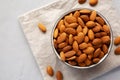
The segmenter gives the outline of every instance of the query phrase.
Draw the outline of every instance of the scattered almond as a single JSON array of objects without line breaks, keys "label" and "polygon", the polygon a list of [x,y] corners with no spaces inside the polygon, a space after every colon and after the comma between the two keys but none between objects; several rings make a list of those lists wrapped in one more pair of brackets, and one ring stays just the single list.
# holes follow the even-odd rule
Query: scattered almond
[{"label": "scattered almond", "polygon": [[47,66],[47,70],[46,70],[48,75],[53,76],[54,74],[54,72],[51,66]]},{"label": "scattered almond", "polygon": [[46,28],[43,24],[39,23],[38,25],[39,29],[43,32],[46,32]]}]

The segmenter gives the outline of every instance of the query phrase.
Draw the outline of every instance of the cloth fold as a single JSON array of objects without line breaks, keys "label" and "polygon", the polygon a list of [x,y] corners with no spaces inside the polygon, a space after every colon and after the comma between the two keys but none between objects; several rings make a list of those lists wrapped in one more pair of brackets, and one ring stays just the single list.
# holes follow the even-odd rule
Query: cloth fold
[{"label": "cloth fold", "polygon": [[[55,23],[58,18],[64,13],[71,9],[78,8],[88,8],[96,10],[100,12],[109,22],[112,28],[113,33],[113,40],[116,36],[120,35],[120,30],[119,32],[120,26],[119,28],[120,22],[120,16],[119,18],[116,14],[116,12],[112,5],[112,0],[99,0],[99,2],[97,6],[93,7],[90,6],[87,1],[84,5],[83,3],[82,5],[77,2],[77,0],[59,0],[45,6],[31,11],[19,16],[19,20],[22,27],[23,31],[25,35],[35,58],[38,64],[40,70],[42,74],[44,80],[55,80],[55,76],[51,77],[48,76],[46,72],[46,69],[47,65],[51,65],[53,67],[54,71],[61,70],[64,76],[64,80],[91,80],[113,69],[119,66],[120,65],[120,61],[119,56],[114,55],[114,51],[115,47],[113,44],[112,48],[111,52],[110,52],[108,57],[99,65],[95,67],[88,69],[83,70],[77,69],[72,68],[68,66],[63,63],[58,59],[53,51],[51,44],[51,33]],[[45,34],[40,31],[37,25],[38,25],[39,22],[44,24],[47,28],[47,32]]]}]

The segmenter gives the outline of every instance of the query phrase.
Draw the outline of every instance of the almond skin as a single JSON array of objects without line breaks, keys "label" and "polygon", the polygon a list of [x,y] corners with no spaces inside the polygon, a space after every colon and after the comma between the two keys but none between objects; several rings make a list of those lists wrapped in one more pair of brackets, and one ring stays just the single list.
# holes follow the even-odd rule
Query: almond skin
[{"label": "almond skin", "polygon": [[92,12],[91,11],[87,9],[84,9],[80,10],[80,13],[84,14],[88,14]]},{"label": "almond skin", "polygon": [[39,29],[43,32],[46,32],[46,28],[43,24],[39,23],[38,25]]},{"label": "almond skin", "polygon": [[61,19],[58,23],[57,28],[60,29],[61,25],[65,24],[64,23],[63,19],[62,21]]},{"label": "almond skin", "polygon": [[76,58],[76,56],[72,56],[72,57],[65,59],[68,60],[75,60]]},{"label": "almond skin", "polygon": [[98,57],[100,55],[101,51],[101,49],[99,48],[95,50],[94,54],[94,58]]},{"label": "almond skin", "polygon": [[90,40],[93,40],[94,38],[94,32],[90,29],[88,32],[88,36]]},{"label": "almond skin", "polygon": [[85,36],[86,35],[88,31],[88,28],[86,26],[83,28],[83,32]]},{"label": "almond skin", "polygon": [[84,49],[88,47],[87,43],[83,42],[85,43],[81,43],[79,46],[80,49]]},{"label": "almond skin", "polygon": [[94,32],[98,32],[102,29],[98,26],[96,26],[92,29],[93,31]]},{"label": "almond skin", "polygon": [[79,25],[76,30],[77,32],[78,33],[83,31],[82,27]]},{"label": "almond skin", "polygon": [[54,72],[51,66],[47,66],[47,70],[46,70],[48,75],[53,76],[54,74]]},{"label": "almond skin", "polygon": [[67,34],[66,33],[62,33],[57,39],[57,43],[61,43],[61,42],[65,41],[65,40],[67,36]]},{"label": "almond skin", "polygon": [[73,35],[71,33],[69,36],[69,44],[72,45],[73,43]]},{"label": "almond skin", "polygon": [[84,37],[85,37],[83,33],[81,32],[77,35],[79,36],[75,36],[74,39],[75,40],[79,43],[78,44],[82,43],[84,41]]},{"label": "almond skin", "polygon": [[77,41],[74,41],[73,44],[73,50],[77,52],[79,48],[78,45]]},{"label": "almond skin", "polygon": [[92,28],[96,25],[95,22],[92,21],[88,21],[86,24],[86,25],[88,28]]},{"label": "almond skin", "polygon": [[80,68],[81,67],[85,67],[87,65],[84,63],[79,63]]},{"label": "almond skin", "polygon": [[93,61],[93,63],[97,63],[101,60],[98,58],[94,58]]},{"label": "almond skin", "polygon": [[80,16],[82,20],[86,22],[90,20],[88,15],[82,15]]},{"label": "almond skin", "polygon": [[74,15],[72,16],[76,17],[76,19],[80,16],[80,12],[79,11],[75,11]]},{"label": "almond skin", "polygon": [[98,1],[99,0],[89,0],[89,4],[92,6],[93,6],[97,5]]},{"label": "almond skin", "polygon": [[115,50],[115,54],[118,55],[120,55],[120,47],[117,47]]},{"label": "almond skin", "polygon": [[75,55],[76,53],[76,52],[72,50],[70,51],[69,51],[65,53],[65,57],[71,57]]},{"label": "almond skin", "polygon": [[90,16],[90,20],[93,21],[95,20],[97,13],[96,11],[92,11]]},{"label": "almond skin", "polygon": [[92,54],[93,53],[95,49],[92,47],[88,47],[84,50],[82,51],[87,54]]},{"label": "almond skin", "polygon": [[94,45],[100,45],[102,42],[102,40],[98,38],[97,38],[93,40],[92,43]]},{"label": "almond skin", "polygon": [[87,56],[86,54],[81,54],[78,59],[78,63],[80,63],[86,60]]},{"label": "almond skin", "polygon": [[56,74],[56,76],[57,80],[63,80],[63,73],[62,75],[61,71],[57,71]]},{"label": "almond skin", "polygon": [[67,26],[70,28],[75,28],[79,25],[76,23],[72,23]]},{"label": "almond skin", "polygon": [[76,30],[72,28],[66,28],[65,31],[68,35],[69,34],[75,35],[76,34]]},{"label": "almond skin", "polygon": [[115,45],[119,45],[120,43],[120,36],[119,36],[115,38],[114,43]]},{"label": "almond skin", "polygon": [[77,64],[77,62],[75,61],[68,61],[69,64],[73,66],[76,66]]},{"label": "almond skin", "polygon": [[58,45],[58,48],[65,48],[63,47],[67,46],[67,43],[65,42],[61,43]]},{"label": "almond skin", "polygon": [[86,58],[85,63],[87,66],[91,65],[92,61],[91,63],[91,60],[87,59]]},{"label": "almond skin", "polygon": [[110,43],[110,37],[108,36],[103,36],[101,39],[103,43],[108,44]]},{"label": "almond skin", "polygon": [[77,21],[77,19],[73,16],[66,16],[65,18],[66,22],[70,23],[68,24],[72,23],[76,23]]},{"label": "almond skin", "polygon": [[61,25],[59,30],[60,32],[61,33],[65,31],[65,25]]},{"label": "almond skin", "polygon": [[104,52],[102,50],[99,56],[100,59],[104,57]]},{"label": "almond skin", "polygon": [[78,21],[79,25],[81,25],[83,28],[85,25],[83,21],[80,17],[78,17]]},{"label": "almond skin", "polygon": [[106,33],[110,33],[110,29],[107,25],[103,25],[103,29]]},{"label": "almond skin", "polygon": [[105,22],[104,21],[101,17],[96,17],[97,22],[101,25],[103,26]]},{"label": "almond skin", "polygon": [[68,46],[70,45],[67,46],[62,49],[64,53],[65,52],[66,52],[72,49],[72,46]]},{"label": "almond skin", "polygon": [[101,36],[101,37],[106,36],[107,36],[107,33],[105,32],[100,32]]},{"label": "almond skin", "polygon": [[103,52],[106,54],[108,52],[108,48],[107,45],[104,44],[102,47]]},{"label": "almond skin", "polygon": [[84,41],[84,42],[88,43],[89,41],[89,40],[88,36],[85,36]]},{"label": "almond skin", "polygon": [[65,61],[65,56],[64,52],[60,52],[60,56],[62,61]]},{"label": "almond skin", "polygon": [[95,33],[95,37],[97,38],[101,38],[101,36],[102,38],[101,33]]},{"label": "almond skin", "polygon": [[79,3],[82,4],[86,2],[86,0],[78,0]]}]

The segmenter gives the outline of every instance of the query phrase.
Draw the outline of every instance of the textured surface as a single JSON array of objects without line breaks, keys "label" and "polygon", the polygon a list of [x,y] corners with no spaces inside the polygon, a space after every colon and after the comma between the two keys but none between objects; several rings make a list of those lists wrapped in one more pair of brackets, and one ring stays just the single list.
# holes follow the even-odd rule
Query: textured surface
[{"label": "textured surface", "polygon": [[[28,44],[24,37],[23,33],[19,24],[18,23],[17,18],[19,15],[24,13],[35,8],[37,8],[53,1],[55,0],[19,0],[21,1],[15,0],[0,0],[0,8],[1,12],[0,19],[0,65],[0,80],[43,80],[39,71],[38,66],[37,66],[31,51],[29,48]],[[112,79],[120,80],[120,75],[119,77],[120,69],[119,67],[111,71],[103,76],[99,77],[99,78],[93,80],[114,80]],[[114,0],[114,7],[118,7],[115,9],[118,9],[120,14],[120,10],[119,6],[120,2],[119,0]]]}]

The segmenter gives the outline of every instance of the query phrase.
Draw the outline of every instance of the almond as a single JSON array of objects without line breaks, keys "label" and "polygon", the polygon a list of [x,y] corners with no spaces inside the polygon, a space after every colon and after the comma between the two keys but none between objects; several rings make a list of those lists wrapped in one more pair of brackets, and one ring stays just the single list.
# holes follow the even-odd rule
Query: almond
[{"label": "almond", "polygon": [[86,60],[87,56],[86,54],[81,54],[78,59],[78,63],[80,63]]},{"label": "almond", "polygon": [[65,21],[65,18],[64,21],[65,27],[69,27],[69,23]]},{"label": "almond", "polygon": [[82,15],[80,16],[82,20],[86,22],[89,21],[89,16],[87,15]]},{"label": "almond", "polygon": [[79,3],[82,4],[86,2],[86,0],[78,0]]},{"label": "almond", "polygon": [[110,29],[107,25],[103,25],[103,29],[106,33],[110,33]]},{"label": "almond", "polygon": [[60,29],[60,33],[61,33],[65,31],[65,25],[61,25],[59,31]]},{"label": "almond", "polygon": [[93,58],[93,54],[89,54],[88,57],[89,61],[90,60]]},{"label": "almond", "polygon": [[104,52],[102,50],[99,56],[100,59],[104,57]]},{"label": "almond", "polygon": [[102,46],[102,44],[97,45],[93,46],[94,48],[95,49],[103,47]]},{"label": "almond", "polygon": [[61,42],[65,41],[65,40],[67,36],[67,34],[66,33],[62,33],[57,39],[57,43],[61,43]]},{"label": "almond", "polygon": [[87,43],[84,42],[80,44],[79,47],[80,49],[84,49],[88,47]]},{"label": "almond", "polygon": [[104,25],[105,22],[104,21],[101,17],[96,17],[97,22],[101,25]]},{"label": "almond", "polygon": [[114,43],[116,45],[120,44],[120,36],[119,36],[115,38]]},{"label": "almond", "polygon": [[85,67],[87,65],[84,63],[79,63],[80,68],[81,67]]},{"label": "almond", "polygon": [[59,48],[63,48],[68,45],[67,44],[66,42],[65,42],[63,42],[59,44],[58,47]]},{"label": "almond", "polygon": [[89,0],[89,4],[92,6],[95,6],[98,2],[98,0]]},{"label": "almond", "polygon": [[47,66],[47,70],[46,70],[48,75],[53,76],[54,74],[54,72],[51,66]]},{"label": "almond", "polygon": [[96,26],[92,29],[93,31],[94,32],[98,32],[102,29],[98,26]]},{"label": "almond", "polygon": [[77,32],[78,33],[83,31],[81,26],[79,25],[76,30]]},{"label": "almond", "polygon": [[74,15],[73,15],[76,19],[80,16],[80,12],[79,11],[75,11]]},{"label": "almond", "polygon": [[57,71],[56,74],[56,76],[57,80],[63,80],[63,73],[62,75],[61,71]]},{"label": "almond", "polygon": [[102,47],[103,52],[106,54],[108,52],[108,48],[107,45],[104,44]]},{"label": "almond", "polygon": [[68,46],[70,45],[67,46],[62,49],[64,53],[65,52],[66,52],[72,49],[72,46]]},{"label": "almond", "polygon": [[95,10],[93,11],[92,11],[90,16],[90,20],[93,21],[95,20],[97,13]]},{"label": "almond", "polygon": [[90,29],[88,32],[88,36],[90,40],[93,40],[94,38],[94,32]]},{"label": "almond", "polygon": [[76,34],[76,30],[72,28],[66,28],[65,31],[68,35],[69,34],[75,35]]},{"label": "almond", "polygon": [[78,21],[79,25],[81,25],[83,28],[85,25],[83,21],[80,17],[78,17]]},{"label": "almond", "polygon": [[65,57],[71,57],[75,55],[76,53],[76,52],[72,50],[70,51],[69,51],[65,53]]},{"label": "almond", "polygon": [[58,34],[58,29],[56,28],[53,35],[54,38],[57,38]]},{"label": "almond", "polygon": [[76,58],[76,56],[72,56],[72,57],[65,59],[68,60],[75,60]]},{"label": "almond", "polygon": [[88,28],[86,26],[83,28],[83,32],[85,36],[86,35],[88,31]]},{"label": "almond", "polygon": [[93,53],[95,49],[92,47],[88,47],[84,50],[82,51],[87,54],[92,54]]},{"label": "almond", "polygon": [[102,37],[101,34],[102,33],[95,33],[95,37],[98,38]]},{"label": "almond", "polygon": [[57,48],[58,47],[56,39],[53,40],[54,46],[57,50]]},{"label": "almond", "polygon": [[46,28],[43,24],[39,23],[38,25],[39,29],[43,32],[46,32]]},{"label": "almond", "polygon": [[102,40],[98,38],[97,38],[93,40],[92,43],[94,45],[98,45],[102,43]]},{"label": "almond", "polygon": [[62,61],[65,61],[65,56],[64,52],[60,52],[60,56]]},{"label": "almond", "polygon": [[78,56],[79,56],[83,53],[79,50],[78,51],[76,54]]},{"label": "almond", "polygon": [[73,43],[73,35],[71,33],[69,36],[69,44],[72,45]]},{"label": "almond", "polygon": [[97,63],[101,60],[98,58],[94,58],[93,61],[93,63]]},{"label": "almond", "polygon": [[95,50],[94,54],[94,58],[98,57],[100,55],[101,51],[101,49],[99,48]]},{"label": "almond", "polygon": [[101,36],[101,37],[106,36],[107,36],[107,33],[105,32],[100,32]]},{"label": "almond", "polygon": [[87,59],[86,58],[85,63],[87,66],[91,65],[92,61],[91,63],[91,60]]},{"label": "almond", "polygon": [[120,47],[117,47],[115,50],[115,54],[118,55],[120,55]]},{"label": "almond", "polygon": [[108,44],[110,43],[110,37],[108,36],[103,36],[101,39],[103,43]]},{"label": "almond", "polygon": [[89,41],[89,40],[88,36],[85,36],[84,41],[84,42],[88,43]]},{"label": "almond", "polygon": [[92,47],[93,46],[92,43],[88,43],[88,47]]},{"label": "almond", "polygon": [[73,50],[77,52],[79,48],[78,45],[77,41],[74,41],[73,44]]},{"label": "almond", "polygon": [[58,23],[57,28],[60,29],[61,25],[64,25],[64,21],[62,20],[61,19]]},{"label": "almond", "polygon": [[92,28],[96,25],[95,22],[92,21],[88,21],[86,24],[86,25],[88,28]]},{"label": "almond", "polygon": [[84,39],[85,36],[84,35],[81,31],[78,35],[79,36],[75,36],[74,39],[75,40],[79,43],[78,44],[82,43]]},{"label": "almond", "polygon": [[66,22],[71,23],[76,23],[77,21],[77,19],[73,16],[66,16],[65,18]]},{"label": "almond", "polygon": [[70,28],[75,28],[79,25],[76,23],[72,23],[67,26]]},{"label": "almond", "polygon": [[77,62],[75,61],[68,61],[69,64],[73,66],[76,66],[77,64]]},{"label": "almond", "polygon": [[91,11],[87,9],[84,9],[80,10],[80,13],[84,14],[88,14],[92,12]]}]

